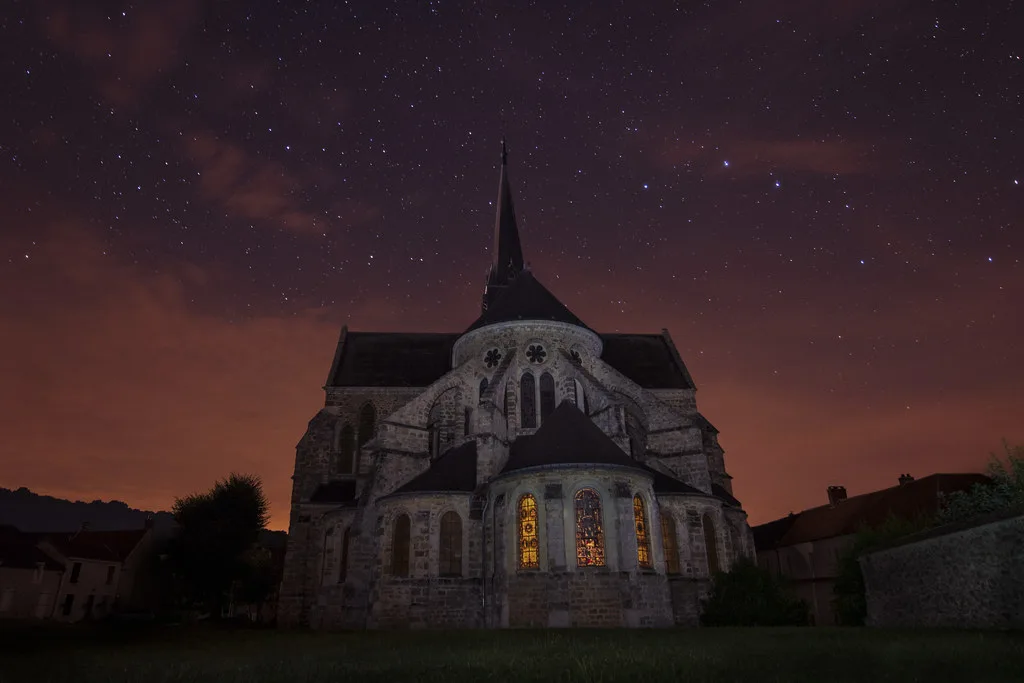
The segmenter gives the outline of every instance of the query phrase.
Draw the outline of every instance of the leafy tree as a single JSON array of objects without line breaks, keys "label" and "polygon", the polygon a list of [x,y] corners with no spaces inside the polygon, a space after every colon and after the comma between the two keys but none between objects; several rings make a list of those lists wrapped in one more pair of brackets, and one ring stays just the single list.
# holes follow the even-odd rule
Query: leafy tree
[{"label": "leafy tree", "polygon": [[992,454],[987,470],[992,483],[978,483],[967,491],[956,492],[943,497],[939,520],[942,524],[994,512],[1016,506],[1024,506],[1024,446],[1011,446],[1004,440],[1005,464],[997,454]]},{"label": "leafy tree", "polygon": [[246,574],[246,555],[255,545],[269,518],[269,505],[258,476],[232,473],[227,479],[217,482],[211,490],[176,499],[172,512],[181,529],[170,550],[171,563],[186,601],[207,608],[215,619],[219,617],[234,583]]},{"label": "leafy tree", "polygon": [[262,609],[264,604],[277,586],[281,578],[270,549],[254,545],[243,557],[242,571],[235,584],[233,592],[233,599],[238,603],[255,606],[256,610],[255,616],[257,621],[261,621]]},{"label": "leafy tree", "polygon": [[806,602],[789,596],[780,582],[769,571],[759,568],[750,558],[743,558],[735,562],[729,572],[719,572],[714,575],[711,594],[703,605],[701,623],[706,626],[800,626],[809,624],[809,608]]}]

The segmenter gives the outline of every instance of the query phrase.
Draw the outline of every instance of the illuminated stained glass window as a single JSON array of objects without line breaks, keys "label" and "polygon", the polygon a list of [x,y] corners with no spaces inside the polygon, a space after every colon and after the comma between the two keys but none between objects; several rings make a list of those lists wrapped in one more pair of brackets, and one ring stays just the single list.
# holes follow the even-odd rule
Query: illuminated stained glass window
[{"label": "illuminated stained glass window", "polygon": [[519,568],[524,569],[534,569],[539,568],[539,542],[537,524],[538,520],[537,505],[534,496],[530,494],[525,494],[519,498],[518,514],[519,534]]},{"label": "illuminated stained glass window", "polygon": [[663,550],[666,561],[666,572],[669,574],[679,574],[679,557],[675,522],[671,516],[663,512],[661,521]]},{"label": "illuminated stained glass window", "polygon": [[643,502],[639,495],[635,495],[633,500],[634,516],[637,544],[638,567],[649,568],[652,566],[650,549],[645,512]]},{"label": "illuminated stained glass window", "polygon": [[402,514],[397,519],[395,523],[392,548],[392,575],[399,577],[407,577],[409,573],[410,540],[411,522],[408,515]]},{"label": "illuminated stained glass window", "polygon": [[605,566],[604,539],[601,513],[600,496],[592,489],[581,489],[575,496],[576,530],[576,545],[578,566]]}]

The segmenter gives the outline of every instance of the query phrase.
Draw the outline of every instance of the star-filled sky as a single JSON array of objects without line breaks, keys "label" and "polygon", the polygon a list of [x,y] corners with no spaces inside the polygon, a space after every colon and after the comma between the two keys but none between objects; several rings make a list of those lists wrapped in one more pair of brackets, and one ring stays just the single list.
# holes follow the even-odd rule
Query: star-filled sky
[{"label": "star-filled sky", "polygon": [[1004,438],[1024,443],[1024,236],[1024,40],[1024,15],[1011,0],[955,3],[911,0],[656,2],[439,1],[259,2],[21,0],[6,3],[0,15],[2,104],[0,130],[0,484],[76,499],[114,499],[157,510],[235,470],[261,475],[273,506],[273,528],[286,528],[295,445],[323,399],[322,388],[342,322],[357,330],[461,331],[476,317],[489,258],[501,135],[508,136],[511,176],[526,258],[539,278],[591,327],[608,332],[671,332],[698,385],[698,407],[720,430],[735,490],[754,524],[825,502],[826,485],[845,484],[851,495],[895,484],[898,474],[980,470]]}]

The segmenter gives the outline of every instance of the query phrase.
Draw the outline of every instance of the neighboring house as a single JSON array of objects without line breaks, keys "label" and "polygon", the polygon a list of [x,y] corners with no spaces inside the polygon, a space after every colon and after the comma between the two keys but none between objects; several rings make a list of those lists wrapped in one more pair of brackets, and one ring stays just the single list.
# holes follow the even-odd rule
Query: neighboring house
[{"label": "neighboring house", "polygon": [[0,620],[11,619],[45,619],[51,617],[56,597],[59,592],[64,566],[38,548],[34,539],[9,526],[0,526]]},{"label": "neighboring house", "polygon": [[735,497],[716,429],[698,410],[695,385],[667,330],[656,333],[598,333],[573,314],[525,264],[503,150],[490,267],[479,312],[468,311],[461,333],[342,332],[325,386],[325,406],[312,418],[296,450],[290,525],[278,617],[280,625],[333,628],[591,626],[661,626],[698,623],[700,599],[708,593],[712,574],[755,552],[745,512]]},{"label": "neighboring house", "polygon": [[847,498],[845,486],[828,486],[828,504],[757,526],[752,528],[759,566],[789,580],[795,593],[810,605],[813,623],[820,625],[831,625],[839,622],[833,604],[833,586],[838,575],[840,558],[862,528],[880,525],[891,516],[908,520],[937,513],[940,506],[940,495],[966,490],[978,483],[988,482],[989,478],[980,474],[935,474],[916,480],[909,475],[901,475],[897,486]]}]

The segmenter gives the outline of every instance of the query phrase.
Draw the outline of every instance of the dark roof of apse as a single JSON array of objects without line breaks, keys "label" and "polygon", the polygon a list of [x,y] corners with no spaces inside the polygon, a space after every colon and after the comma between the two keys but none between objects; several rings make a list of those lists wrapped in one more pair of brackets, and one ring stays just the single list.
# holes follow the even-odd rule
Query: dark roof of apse
[{"label": "dark roof of apse", "polygon": [[481,316],[467,328],[467,332],[489,325],[505,322],[528,320],[553,321],[566,323],[590,329],[527,270],[520,273],[508,287]]},{"label": "dark roof of apse", "polygon": [[427,470],[393,492],[394,494],[420,492],[473,492],[476,487],[476,470],[477,454],[475,441],[468,441],[445,452],[434,461]]}]

